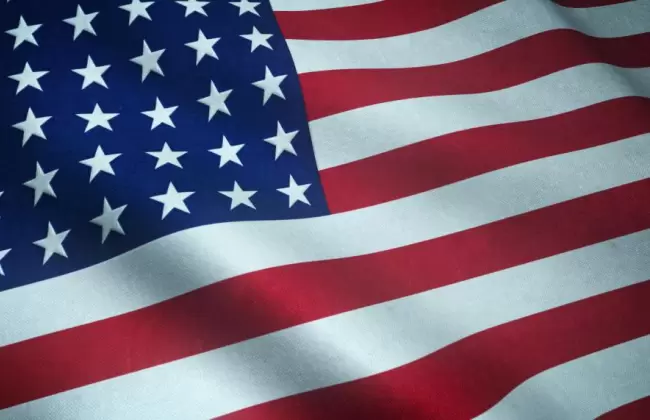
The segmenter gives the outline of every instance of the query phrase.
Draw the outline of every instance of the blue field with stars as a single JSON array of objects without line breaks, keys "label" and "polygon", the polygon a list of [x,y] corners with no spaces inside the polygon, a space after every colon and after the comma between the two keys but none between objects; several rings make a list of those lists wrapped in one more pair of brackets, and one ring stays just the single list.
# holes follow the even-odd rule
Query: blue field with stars
[{"label": "blue field with stars", "polygon": [[219,222],[317,217],[328,213],[314,157],[299,82],[288,49],[267,2],[237,1],[59,0],[51,3],[40,0],[15,0],[0,4],[0,199],[0,290],[17,287],[95,264],[177,231]]}]

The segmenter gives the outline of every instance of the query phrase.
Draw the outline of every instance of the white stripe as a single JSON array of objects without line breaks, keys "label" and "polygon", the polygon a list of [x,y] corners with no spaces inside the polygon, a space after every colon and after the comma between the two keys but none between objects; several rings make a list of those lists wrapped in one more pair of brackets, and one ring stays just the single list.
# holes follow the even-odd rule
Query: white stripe
[{"label": "white stripe", "polygon": [[638,69],[623,69],[604,64],[588,64],[560,71],[515,87],[487,93],[416,98],[384,103],[356,109],[310,122],[310,129],[317,163],[320,170],[338,166],[404,146],[451,133],[478,127],[538,119],[564,113],[608,100],[630,96],[641,96],[650,97],[650,68]]},{"label": "white stripe", "polygon": [[317,10],[339,8],[344,7],[361,5],[375,3],[382,1],[383,0],[271,0],[271,5],[274,11],[302,11]]},{"label": "white stripe", "polygon": [[351,212],[311,219],[276,221],[226,223],[200,227],[172,234],[104,263],[71,274],[0,293],[0,346],[132,311],[240,274],[287,264],[355,256],[400,247],[457,232],[582,196],[650,177],[650,135],[643,135],[599,147],[547,158],[507,168],[414,196]]},{"label": "white stripe", "polygon": [[480,416],[475,420],[516,420],[520,419],[533,420],[556,419],[589,420],[596,418],[616,408],[650,395],[650,336],[645,336],[572,361],[546,371],[528,380],[518,387],[495,406]]},{"label": "white stripe", "polygon": [[0,412],[2,419],[138,419],[210,418],[276,399],[377,374],[407,364],[471,335],[498,325],[586,298],[647,280],[650,276],[650,230],[642,232],[427,292],[345,313],[298,326],[195,356],[34,401]]},{"label": "white stripe", "polygon": [[650,30],[650,0],[640,0],[596,8],[564,8],[546,0],[508,0],[444,25],[414,33],[392,37],[366,40],[341,41],[289,40],[288,45],[299,73],[338,69],[389,68],[416,67],[449,63],[475,56],[540,33],[556,29],[575,29],[591,36],[605,38],[618,37],[642,33]]}]

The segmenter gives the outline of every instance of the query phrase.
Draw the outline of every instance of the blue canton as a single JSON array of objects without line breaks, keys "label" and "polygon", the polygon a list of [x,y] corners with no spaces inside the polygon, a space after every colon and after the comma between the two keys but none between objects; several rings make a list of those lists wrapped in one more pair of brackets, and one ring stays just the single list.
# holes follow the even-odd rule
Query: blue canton
[{"label": "blue canton", "polygon": [[328,212],[315,161],[298,78],[287,47],[267,1],[127,0],[0,0],[0,18],[0,291],[71,272],[104,261],[161,237],[188,228],[220,222],[314,217]]}]

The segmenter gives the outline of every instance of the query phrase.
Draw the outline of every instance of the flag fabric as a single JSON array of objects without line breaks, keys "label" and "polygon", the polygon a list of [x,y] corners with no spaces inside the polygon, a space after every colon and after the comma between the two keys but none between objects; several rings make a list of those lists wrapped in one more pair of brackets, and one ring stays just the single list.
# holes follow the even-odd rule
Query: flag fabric
[{"label": "flag fabric", "polygon": [[650,0],[270,0],[57,0],[8,0],[0,8],[0,419],[592,419],[644,419],[650,417],[650,37]]}]

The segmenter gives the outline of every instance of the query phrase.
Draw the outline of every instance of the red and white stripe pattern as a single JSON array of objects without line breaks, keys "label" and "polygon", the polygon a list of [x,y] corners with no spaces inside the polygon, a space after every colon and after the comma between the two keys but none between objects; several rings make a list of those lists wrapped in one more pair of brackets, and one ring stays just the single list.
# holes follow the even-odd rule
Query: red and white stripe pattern
[{"label": "red and white stripe pattern", "polygon": [[257,419],[533,419],[648,418],[650,405],[650,117],[650,1],[532,0],[271,0],[301,77],[315,152],[332,215],[313,219],[215,224],[173,234],[97,266],[0,294],[0,419]]}]

